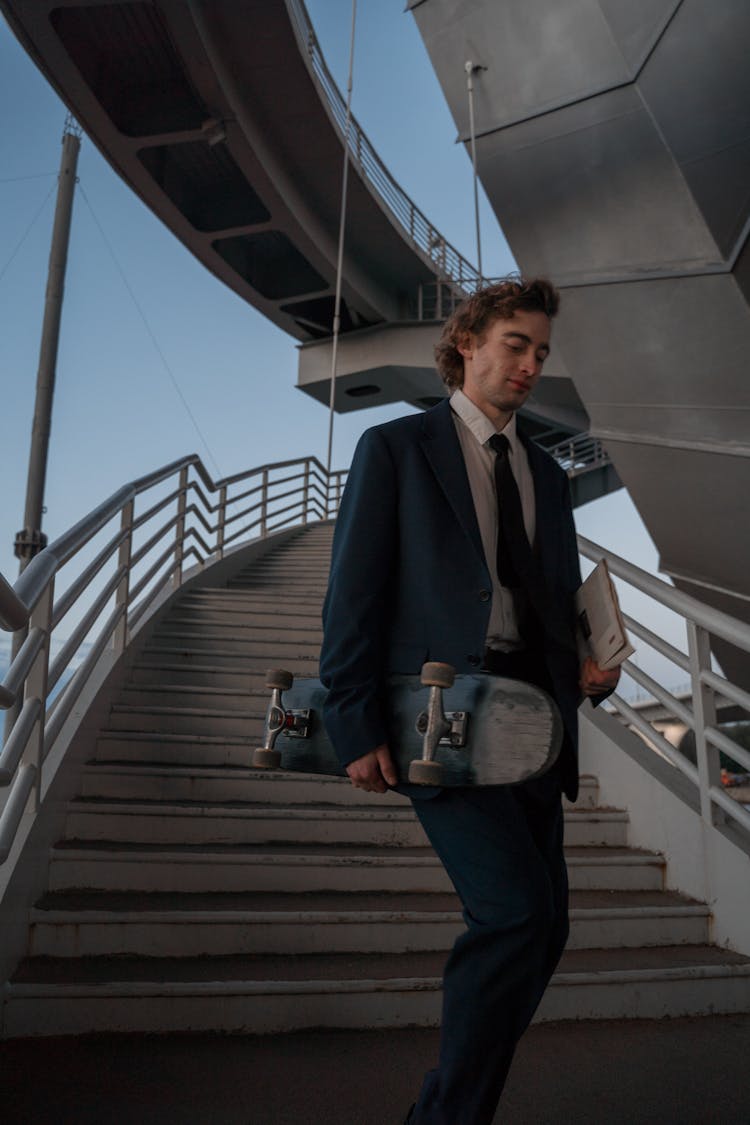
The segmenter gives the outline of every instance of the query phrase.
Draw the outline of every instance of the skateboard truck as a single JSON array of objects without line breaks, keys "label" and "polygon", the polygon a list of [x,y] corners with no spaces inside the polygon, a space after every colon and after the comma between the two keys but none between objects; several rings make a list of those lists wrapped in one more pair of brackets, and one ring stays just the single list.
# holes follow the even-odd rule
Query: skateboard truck
[{"label": "skateboard truck", "polygon": [[278,768],[281,761],[281,752],[275,749],[275,743],[278,735],[288,727],[288,717],[282,701],[282,691],[291,689],[293,682],[293,675],[285,669],[270,669],[266,675],[266,687],[273,689],[265,720],[263,746],[254,750],[252,760],[253,768]]},{"label": "skateboard truck", "polygon": [[435,751],[442,740],[447,739],[449,744],[456,745],[456,736],[460,739],[460,733],[453,730],[455,717],[448,718],[443,710],[442,690],[453,685],[455,677],[455,670],[451,665],[437,662],[427,662],[422,666],[421,683],[430,687],[430,692],[427,709],[418,719],[418,728],[423,735],[422,758],[412,760],[409,767],[408,779],[411,783],[426,785],[439,785],[443,783],[444,771],[443,766],[434,760]]}]

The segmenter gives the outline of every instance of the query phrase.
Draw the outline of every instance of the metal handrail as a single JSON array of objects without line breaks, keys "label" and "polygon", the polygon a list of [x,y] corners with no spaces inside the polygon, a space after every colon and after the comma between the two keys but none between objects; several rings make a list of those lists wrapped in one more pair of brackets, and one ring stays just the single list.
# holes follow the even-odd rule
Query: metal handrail
[{"label": "metal handrail", "polygon": [[[72,710],[108,646],[117,654],[126,648],[135,627],[160,595],[183,584],[187,559],[203,564],[222,558],[230,542],[264,537],[279,529],[335,516],[347,471],[327,472],[315,457],[267,464],[215,482],[195,454],[127,484],[33,559],[13,588],[0,577],[0,625],[18,630],[29,625],[28,639],[21,643],[0,688],[0,708],[11,708],[0,763],[0,786],[10,790],[0,818],[0,864],[7,858],[23,822],[29,829],[59,763],[48,764]],[[606,558],[612,575],[681,616],[687,631],[687,653],[629,617],[627,621],[634,634],[691,675],[692,700],[679,699],[627,660],[623,669],[695,733],[697,768],[666,742],[649,722],[616,693],[609,699],[616,712],[647,739],[648,745],[697,787],[703,819],[712,826],[730,819],[736,828],[750,836],[750,814],[721,790],[720,752],[747,768],[750,757],[717,726],[717,700],[728,699],[750,712],[750,694],[712,670],[710,640],[717,637],[750,654],[750,626],[701,602],[580,536],[579,549],[586,559]],[[66,567],[101,531],[107,543],[69,579]],[[251,506],[254,522],[227,537],[226,528],[234,522],[235,511],[252,494],[260,498]],[[52,663],[49,654],[55,629],[74,612],[79,616]],[[73,663],[84,641],[97,629],[84,660],[75,671]],[[169,504],[152,493],[166,485]],[[63,690],[52,704],[50,693],[55,683]],[[55,588],[66,577],[70,585],[59,595]],[[135,507],[143,502],[148,521]],[[158,514],[162,524],[154,531],[152,524]],[[144,535],[147,549],[133,539]],[[113,535],[112,520],[120,521]],[[186,503],[189,493],[197,502]]]},{"label": "metal handrail", "polygon": [[[108,647],[116,654],[127,648],[135,626],[166,588],[177,589],[184,581],[186,561],[194,559],[199,565],[222,558],[230,542],[262,538],[280,529],[335,516],[346,470],[328,472],[315,457],[274,462],[214,481],[197,455],[189,455],[125,485],[33,558],[13,587],[0,575],[0,627],[14,632],[14,657],[0,687],[0,709],[8,711],[3,748],[0,752],[0,787],[9,790],[0,818],[0,864],[5,862],[23,824],[29,829],[58,766],[48,763],[74,706]],[[241,501],[251,494],[259,498],[252,506],[255,523],[227,536],[226,527],[246,517]],[[51,660],[51,646],[61,622],[72,620],[72,628]],[[71,577],[70,566],[90,544],[95,552]],[[74,664],[86,645],[88,650],[78,668]],[[69,584],[60,594],[55,590],[63,581]],[[166,487],[166,496],[154,494]],[[107,541],[95,543],[101,533]],[[34,791],[33,809],[28,801]]]},{"label": "metal handrail", "polygon": [[750,813],[722,789],[721,752],[741,770],[750,770],[750,754],[718,727],[717,715],[720,700],[729,699],[750,715],[750,694],[712,669],[711,640],[716,639],[729,643],[746,654],[750,654],[750,625],[699,601],[615,554],[579,535],[578,546],[583,557],[595,562],[604,558],[612,575],[682,618],[686,629],[686,653],[625,614],[625,623],[633,634],[641,638],[656,652],[690,675],[691,696],[679,698],[644,672],[631,660],[624,661],[623,670],[662,704],[674,719],[683,723],[694,734],[697,768],[666,741],[655,726],[616,693],[609,697],[608,703],[622,720],[639,732],[650,747],[692,781],[697,788],[702,818],[709,825],[715,826],[728,820],[750,840]]},{"label": "metal handrail", "polygon": [[430,222],[393,177],[355,118],[351,116],[348,131],[346,127],[347,112],[346,102],[328,68],[303,0],[287,0],[287,6],[303,58],[308,60],[310,72],[343,142],[347,144],[351,159],[362,176],[374,190],[380,202],[399,226],[403,235],[420,253],[440,277],[448,278],[462,288],[471,289],[481,282],[479,272]]},{"label": "metal handrail", "polygon": [[587,432],[583,432],[564,439],[551,446],[545,446],[546,450],[551,454],[566,471],[569,477],[573,477],[611,463],[610,458],[600,440]]}]

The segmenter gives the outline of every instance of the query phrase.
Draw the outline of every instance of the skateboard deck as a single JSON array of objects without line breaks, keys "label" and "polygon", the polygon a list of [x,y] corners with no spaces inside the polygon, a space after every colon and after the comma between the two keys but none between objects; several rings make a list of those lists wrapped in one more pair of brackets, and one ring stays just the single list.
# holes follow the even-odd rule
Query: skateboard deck
[{"label": "skateboard deck", "polygon": [[[481,673],[454,676],[450,665],[425,665],[422,675],[399,675],[389,678],[385,703],[389,745],[402,783],[448,786],[480,786],[515,784],[541,774],[551,767],[559,753],[563,730],[558,708],[548,694],[532,684]],[[290,673],[278,669],[268,673],[267,684],[273,691],[266,718],[264,745],[253,753],[253,766],[338,776],[346,776],[321,721],[326,690],[318,679],[293,679]],[[437,674],[425,670],[443,669]]]}]

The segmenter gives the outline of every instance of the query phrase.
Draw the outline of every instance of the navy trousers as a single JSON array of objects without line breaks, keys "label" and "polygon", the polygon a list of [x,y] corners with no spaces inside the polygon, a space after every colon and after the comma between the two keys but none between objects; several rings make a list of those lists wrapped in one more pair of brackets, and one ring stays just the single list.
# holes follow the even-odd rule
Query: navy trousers
[{"label": "navy trousers", "polygon": [[415,1125],[491,1125],[517,1043],[530,1022],[561,955],[568,935],[568,881],[564,857],[560,770],[557,764],[543,777],[515,786],[445,790],[430,800],[413,800],[415,811],[461,899],[467,930],[457,939],[444,970],[442,1024],[439,1066],[426,1074],[412,1120]]}]

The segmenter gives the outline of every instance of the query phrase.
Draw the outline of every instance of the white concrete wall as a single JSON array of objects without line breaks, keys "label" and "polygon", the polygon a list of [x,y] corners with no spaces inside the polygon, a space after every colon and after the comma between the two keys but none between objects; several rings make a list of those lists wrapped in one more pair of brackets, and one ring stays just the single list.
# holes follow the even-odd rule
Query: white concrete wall
[{"label": "white concrete wall", "polygon": [[713,940],[719,944],[750,956],[750,854],[723,833],[705,824],[697,810],[697,792],[678,771],[656,755],[638,737],[605,712],[592,709],[587,703],[580,712],[580,772],[594,774],[599,780],[601,805],[627,809],[630,821],[629,840],[631,846],[661,852],[667,861],[666,879],[668,887],[709,903],[713,912]]}]

